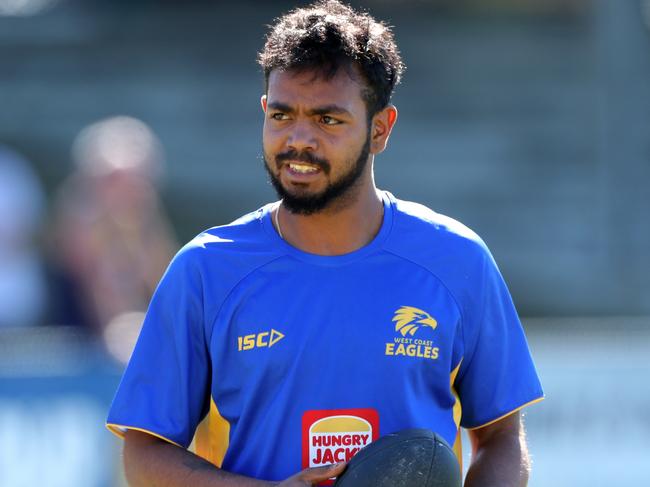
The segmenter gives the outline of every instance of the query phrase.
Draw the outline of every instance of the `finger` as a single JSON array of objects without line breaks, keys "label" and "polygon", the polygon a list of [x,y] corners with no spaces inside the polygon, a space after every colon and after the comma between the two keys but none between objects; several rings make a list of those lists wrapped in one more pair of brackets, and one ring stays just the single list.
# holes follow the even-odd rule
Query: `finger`
[{"label": "finger", "polygon": [[342,473],[346,466],[346,462],[341,462],[341,463],[318,467],[309,468],[301,472],[300,479],[310,482],[320,482],[339,475]]}]

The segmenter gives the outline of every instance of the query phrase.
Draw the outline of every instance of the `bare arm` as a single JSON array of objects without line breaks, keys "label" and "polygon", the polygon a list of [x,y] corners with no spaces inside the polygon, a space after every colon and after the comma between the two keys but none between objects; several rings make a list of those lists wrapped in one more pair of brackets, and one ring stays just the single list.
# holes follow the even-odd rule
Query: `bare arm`
[{"label": "bare arm", "polygon": [[265,487],[273,486],[284,487],[298,487],[309,486],[340,474],[344,468],[344,464],[307,469],[280,483],[258,480],[227,472],[218,468],[209,462],[188,451],[146,433],[132,430],[128,430],[125,435],[124,456],[125,471],[128,482],[131,487]]},{"label": "bare arm", "polygon": [[522,418],[518,411],[490,425],[468,432],[472,443],[472,459],[465,482],[465,487],[526,487],[528,482],[530,464]]}]

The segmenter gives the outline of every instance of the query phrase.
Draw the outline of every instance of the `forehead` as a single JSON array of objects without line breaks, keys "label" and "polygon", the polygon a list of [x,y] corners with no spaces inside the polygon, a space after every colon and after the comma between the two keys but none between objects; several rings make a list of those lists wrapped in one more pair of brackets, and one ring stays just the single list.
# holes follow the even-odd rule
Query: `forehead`
[{"label": "forehead", "polygon": [[359,77],[345,69],[339,69],[334,76],[328,78],[314,71],[288,71],[274,70],[269,74],[267,97],[269,103],[282,103],[294,106],[314,107],[329,105],[336,105],[345,108],[352,113],[365,109],[362,93],[363,86]]}]

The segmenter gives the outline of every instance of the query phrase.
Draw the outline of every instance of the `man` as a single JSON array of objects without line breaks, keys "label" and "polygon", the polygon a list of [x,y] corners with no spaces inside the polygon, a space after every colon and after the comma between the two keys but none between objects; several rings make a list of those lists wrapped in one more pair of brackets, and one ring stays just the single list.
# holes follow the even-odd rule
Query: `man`
[{"label": "man", "polygon": [[[474,453],[465,486],[521,486],[527,483],[528,462],[519,409],[543,396],[518,318],[499,272],[481,240],[467,228],[420,205],[399,200],[374,186],[373,158],[384,150],[398,113],[388,101],[404,67],[388,27],[337,2],[325,1],[284,15],[272,29],[259,59],[266,77],[263,142],[265,166],[281,199],[224,227],[213,228],[199,235],[176,256],[155,293],[137,346],[109,414],[108,427],[125,437],[124,457],[127,476],[132,485],[192,486],[311,486],[338,475],[355,452],[380,435],[411,427],[431,428],[446,439],[460,456],[460,427],[469,428]],[[194,436],[197,455],[186,451]]]}]

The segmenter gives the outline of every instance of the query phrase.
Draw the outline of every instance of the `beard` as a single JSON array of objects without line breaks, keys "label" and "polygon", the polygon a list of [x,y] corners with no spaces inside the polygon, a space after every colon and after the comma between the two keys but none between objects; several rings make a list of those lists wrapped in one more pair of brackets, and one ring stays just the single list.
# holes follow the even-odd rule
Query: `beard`
[{"label": "beard", "polygon": [[[322,211],[330,206],[335,202],[341,202],[353,197],[352,190],[358,183],[368,163],[370,148],[370,130],[359,155],[351,165],[350,169],[336,180],[329,183],[325,189],[318,193],[310,194],[289,191],[282,184],[278,176],[274,174],[265,155],[263,157],[264,165],[271,183],[286,209],[295,214],[310,215]],[[326,175],[330,173],[331,166],[327,160],[317,158],[310,153],[298,153],[294,151],[283,153],[275,156],[275,165],[279,169],[281,161],[290,160],[310,163],[319,167]]]}]

